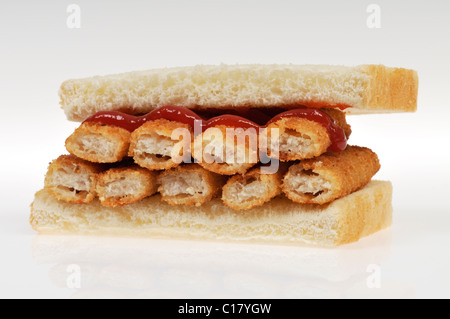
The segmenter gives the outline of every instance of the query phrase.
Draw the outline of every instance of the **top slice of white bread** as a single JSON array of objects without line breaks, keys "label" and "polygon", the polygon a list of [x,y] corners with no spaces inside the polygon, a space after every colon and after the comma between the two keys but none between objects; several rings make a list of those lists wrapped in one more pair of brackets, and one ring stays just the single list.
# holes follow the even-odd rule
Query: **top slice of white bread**
[{"label": "top slice of white bread", "polygon": [[53,234],[68,233],[95,235],[110,235],[209,240],[244,241],[279,244],[305,244],[331,247],[357,241],[361,238],[372,234],[391,225],[392,219],[392,186],[390,182],[372,181],[361,190],[323,206],[296,204],[284,197],[278,197],[260,207],[245,212],[233,210],[227,207],[218,199],[213,200],[200,207],[172,206],[162,202],[159,195],[147,198],[139,202],[122,207],[110,208],[104,207],[96,200],[90,204],[72,204],[56,200],[45,189],[37,193],[33,203],[30,221],[33,228],[41,233]]},{"label": "top slice of white bread", "polygon": [[218,109],[284,107],[291,108],[300,106],[319,107],[349,107],[346,111],[350,113],[410,112],[417,109],[418,77],[416,71],[399,68],[391,68],[380,65],[363,65],[354,67],[321,65],[221,65],[217,66],[200,66],[159,69],[104,76],[70,80],[63,83],[60,90],[61,104],[69,120],[82,121],[100,111],[121,111],[133,114],[144,114],[162,106],[170,105],[199,109],[213,108]]}]

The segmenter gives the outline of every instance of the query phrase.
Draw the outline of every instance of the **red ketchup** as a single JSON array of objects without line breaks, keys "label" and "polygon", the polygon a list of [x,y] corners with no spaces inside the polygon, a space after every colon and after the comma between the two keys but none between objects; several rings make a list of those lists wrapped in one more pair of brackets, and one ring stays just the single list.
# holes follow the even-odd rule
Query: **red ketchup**
[{"label": "red ketchup", "polygon": [[196,120],[203,122],[203,119],[194,112],[182,107],[166,106],[155,110],[143,116],[135,116],[116,111],[100,112],[90,117],[83,122],[95,122],[120,127],[132,132],[140,127],[147,122],[162,119],[179,122],[189,125],[193,128]]},{"label": "red ketchup", "polygon": [[204,122],[203,129],[203,131],[211,127],[215,127],[221,125],[231,127],[247,129],[252,128],[259,129],[262,127],[261,126],[243,117],[242,117],[235,115],[221,115],[223,116],[218,116]]},{"label": "red ketchup", "polygon": [[235,115],[224,115],[215,117],[208,120],[204,120],[194,112],[186,108],[173,106],[166,106],[155,110],[143,116],[135,116],[116,111],[100,112],[90,117],[83,122],[95,122],[120,127],[132,132],[134,131],[144,124],[149,121],[154,121],[160,119],[165,119],[170,121],[174,121],[186,124],[194,128],[196,121],[199,121],[203,131],[211,127],[222,125],[226,126],[246,129],[251,128],[259,129],[261,126],[243,117]]},{"label": "red ketchup", "polygon": [[[193,111],[183,107],[170,106],[166,106],[155,110],[143,116],[135,116],[115,111],[100,112],[89,118],[83,122],[93,122],[120,127],[132,132],[147,122],[162,119],[184,123],[194,128],[197,120],[200,123],[203,131],[211,127],[222,125],[226,126],[246,129],[250,128],[259,129],[263,127],[243,117],[235,115],[223,115],[212,118],[208,120],[203,119]],[[345,150],[347,143],[347,138],[342,128],[337,125],[332,117],[318,109],[304,108],[287,111],[277,115],[268,122],[266,126],[283,118],[296,117],[304,118],[311,121],[314,121],[324,126],[327,130],[331,140],[330,151],[339,152]]]},{"label": "red ketchup", "polygon": [[326,128],[329,135],[331,141],[331,145],[328,150],[335,152],[340,152],[346,149],[347,143],[347,138],[343,129],[337,125],[333,118],[329,115],[317,109],[307,108],[302,109],[298,109],[292,110],[279,114],[267,123],[267,125],[278,121],[284,118],[288,118],[295,117],[303,118],[320,124]]}]

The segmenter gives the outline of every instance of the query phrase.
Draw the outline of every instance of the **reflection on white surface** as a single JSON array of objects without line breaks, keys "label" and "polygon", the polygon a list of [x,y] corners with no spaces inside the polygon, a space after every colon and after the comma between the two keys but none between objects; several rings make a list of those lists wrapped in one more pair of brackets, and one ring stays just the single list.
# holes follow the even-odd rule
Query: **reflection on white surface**
[{"label": "reflection on white surface", "polygon": [[[336,249],[326,249],[299,247],[207,242],[123,238],[55,236],[38,236],[34,239],[32,247],[33,258],[40,264],[51,265],[49,276],[52,283],[59,288],[74,288],[73,298],[311,298],[382,297],[388,289],[389,297],[414,297],[414,289],[402,283],[392,283],[381,280],[381,288],[369,288],[368,281],[372,274],[367,271],[370,265],[380,265],[391,257],[391,230],[386,230],[359,242]],[[75,264],[78,274],[72,271]],[[394,285],[395,289],[385,288]]]}]

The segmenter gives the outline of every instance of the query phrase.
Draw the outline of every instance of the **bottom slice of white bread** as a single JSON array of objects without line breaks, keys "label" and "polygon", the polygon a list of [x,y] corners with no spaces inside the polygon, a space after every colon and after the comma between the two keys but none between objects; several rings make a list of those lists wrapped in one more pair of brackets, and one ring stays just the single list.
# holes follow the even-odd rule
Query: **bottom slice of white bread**
[{"label": "bottom slice of white bread", "polygon": [[71,204],[54,199],[45,189],[38,192],[31,206],[32,211],[30,222],[33,228],[40,233],[55,234],[74,233],[92,235],[138,236],[165,238],[247,241],[282,244],[303,244],[331,247],[353,242],[390,226],[392,222],[392,186],[390,182],[380,181],[372,181],[364,188],[350,195],[323,206],[296,204],[283,197],[276,198],[263,206],[247,211],[235,211],[223,205],[219,198],[200,207],[172,206],[162,202],[159,195],[148,198],[137,203],[117,208],[109,208],[101,206],[98,200],[90,204]]}]

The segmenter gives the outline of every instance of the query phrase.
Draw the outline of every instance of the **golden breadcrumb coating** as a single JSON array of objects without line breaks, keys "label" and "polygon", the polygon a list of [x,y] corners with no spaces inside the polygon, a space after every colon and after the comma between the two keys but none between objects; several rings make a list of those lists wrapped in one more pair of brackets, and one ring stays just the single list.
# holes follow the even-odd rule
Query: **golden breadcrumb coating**
[{"label": "golden breadcrumb coating", "polygon": [[343,129],[347,139],[349,139],[352,133],[352,131],[351,127],[347,122],[345,113],[337,109],[329,108],[324,108],[319,110],[327,114],[332,117],[337,125]]},{"label": "golden breadcrumb coating", "polygon": [[[173,168],[186,161],[191,159],[190,150],[191,143],[193,139],[193,132],[189,125],[177,122],[160,119],[161,120],[151,121],[146,123],[136,130],[131,135],[129,156],[133,157],[136,163],[142,167],[152,170],[165,170]],[[172,139],[174,132],[184,132],[188,135],[175,134]]]},{"label": "golden breadcrumb coating", "polygon": [[158,190],[161,194],[163,201],[174,206],[179,205],[196,206],[200,206],[205,203],[220,195],[222,188],[226,181],[225,177],[211,172],[195,164],[187,164],[162,172],[158,178],[159,189]]},{"label": "golden breadcrumb coating", "polygon": [[[296,118],[284,118],[269,125],[266,130],[267,133],[262,134],[262,138],[267,138],[267,142],[263,145],[267,145],[268,155],[272,158],[278,159],[284,162],[313,158],[319,156],[327,151],[331,144],[330,138],[326,128],[321,124],[301,118]],[[274,133],[273,129],[278,129],[278,133]],[[278,141],[276,134],[278,134]]]},{"label": "golden breadcrumb coating", "polygon": [[259,141],[258,137],[258,133],[256,129],[244,130],[220,125],[206,130],[203,134],[197,136],[192,144],[192,155],[199,165],[208,170],[217,174],[224,175],[228,175],[243,174],[259,162],[258,145]]},{"label": "golden breadcrumb coating", "polygon": [[106,207],[115,207],[122,206],[137,202],[147,197],[154,195],[157,191],[157,173],[135,165],[128,167],[121,167],[109,169],[108,171],[98,174],[96,184],[96,191],[102,205]]},{"label": "golden breadcrumb coating", "polygon": [[282,193],[281,187],[282,183],[282,179],[286,170],[282,165],[276,174],[261,174],[261,167],[254,168],[243,175],[236,175],[230,178],[223,188],[222,199],[225,205],[235,210],[249,210],[255,207],[261,206],[265,203],[271,200]]},{"label": "golden breadcrumb coating", "polygon": [[[326,152],[331,145],[331,140],[327,130],[324,126],[317,122],[298,117],[292,117],[288,118],[283,118],[269,125],[264,133],[260,137],[263,141],[261,145],[266,145],[269,156],[276,159],[279,159],[284,162],[301,160],[314,158],[321,155]],[[322,109],[320,110],[332,117],[337,125],[343,129],[348,139],[351,134],[351,127],[347,124],[345,114],[339,110],[329,109]],[[273,131],[273,129],[278,129],[278,132]]]},{"label": "golden breadcrumb coating", "polygon": [[377,156],[371,149],[355,146],[348,146],[345,151],[338,153],[330,152],[313,159],[303,161],[290,167],[288,172],[284,178],[282,188],[287,197],[295,202],[305,204],[324,204],[352,193],[364,187],[380,169],[380,164]]},{"label": "golden breadcrumb coating", "polygon": [[80,159],[73,155],[62,155],[57,159],[50,163],[45,179],[45,187],[53,197],[59,200],[76,204],[86,204],[91,202],[95,199],[96,195],[95,191],[96,175],[105,169],[102,165],[91,163],[84,160]]},{"label": "golden breadcrumb coating", "polygon": [[119,127],[92,122],[87,122],[82,124],[75,131],[66,141],[66,148],[71,154],[88,161],[96,163],[111,163],[120,162],[128,153],[130,136],[130,132],[125,129]]}]

